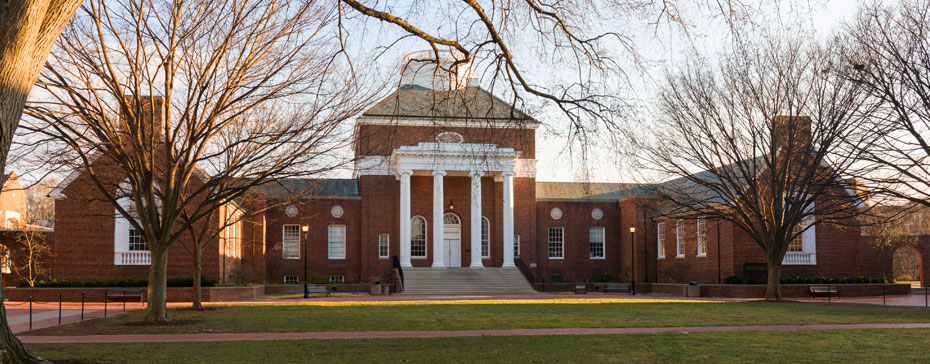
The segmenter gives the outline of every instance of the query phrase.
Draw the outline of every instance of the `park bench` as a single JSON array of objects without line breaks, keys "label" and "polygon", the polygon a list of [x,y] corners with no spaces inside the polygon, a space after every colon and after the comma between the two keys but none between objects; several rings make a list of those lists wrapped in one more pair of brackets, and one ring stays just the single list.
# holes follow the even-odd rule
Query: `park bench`
[{"label": "park bench", "polygon": [[144,289],[125,289],[121,290],[107,290],[107,301],[119,301],[126,302],[130,301],[134,302],[137,301],[142,302],[144,294]]},{"label": "park bench", "polygon": [[606,284],[604,288],[604,293],[619,292],[624,292],[628,293],[631,292],[631,283],[613,283],[611,284]]},{"label": "park bench", "polygon": [[328,287],[324,285],[311,285],[306,288],[308,294],[317,293],[322,293],[327,295],[327,296],[331,295]]},{"label": "park bench", "polygon": [[833,286],[810,286],[809,291],[810,289],[810,295],[813,299],[813,297],[826,297],[837,296],[838,292],[837,287]]}]

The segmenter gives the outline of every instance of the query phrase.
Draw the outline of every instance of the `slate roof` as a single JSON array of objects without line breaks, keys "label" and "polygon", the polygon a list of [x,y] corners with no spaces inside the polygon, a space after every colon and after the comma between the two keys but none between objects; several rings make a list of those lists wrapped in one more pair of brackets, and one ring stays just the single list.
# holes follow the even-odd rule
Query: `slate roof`
[{"label": "slate roof", "polygon": [[644,185],[629,183],[606,183],[584,182],[536,182],[536,199],[553,201],[564,200],[587,201],[616,201],[626,197],[645,194]]},{"label": "slate roof", "polygon": [[266,196],[270,198],[283,198],[298,195],[302,195],[313,198],[337,198],[360,197],[359,187],[357,179],[318,179],[296,178],[289,178],[276,181],[262,187]]},{"label": "slate roof", "polygon": [[466,87],[454,90],[443,91],[430,89],[416,85],[404,85],[361,115],[372,117],[392,117],[474,120],[524,120],[536,123],[534,119],[525,113],[481,88],[475,87]]}]

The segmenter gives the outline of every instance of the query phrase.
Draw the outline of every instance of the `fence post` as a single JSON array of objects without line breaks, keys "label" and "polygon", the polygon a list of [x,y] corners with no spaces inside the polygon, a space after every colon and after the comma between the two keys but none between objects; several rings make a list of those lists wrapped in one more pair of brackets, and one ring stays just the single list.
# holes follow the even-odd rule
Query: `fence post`
[{"label": "fence post", "polygon": [[828,288],[827,292],[828,302],[829,304],[831,301],[831,296],[832,296],[830,292],[831,292],[831,286],[832,285],[828,284]]},{"label": "fence post", "polygon": [[58,325],[61,325],[62,311],[62,293],[59,293],[59,304],[58,321]]},{"label": "fence post", "polygon": [[32,328],[32,296],[29,296],[29,329],[31,332]]},{"label": "fence post", "polygon": [[886,305],[885,289],[885,285],[883,282],[882,287],[883,305]]},{"label": "fence post", "polygon": [[928,287],[924,287],[925,289],[925,307],[928,307],[928,295],[927,290],[928,292]]},{"label": "fence post", "polygon": [[126,310],[126,290],[124,290],[123,299],[123,312],[127,311]]},{"label": "fence post", "polygon": [[81,320],[82,322],[84,318],[84,314],[85,296],[85,291],[82,291],[81,298]]},{"label": "fence post", "polygon": [[105,291],[105,303],[103,317],[106,317],[107,315],[108,296],[108,291]]}]

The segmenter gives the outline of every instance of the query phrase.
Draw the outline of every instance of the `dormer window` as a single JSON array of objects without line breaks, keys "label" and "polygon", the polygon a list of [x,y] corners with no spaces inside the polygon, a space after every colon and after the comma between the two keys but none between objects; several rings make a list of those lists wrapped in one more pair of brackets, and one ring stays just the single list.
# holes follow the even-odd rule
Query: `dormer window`
[{"label": "dormer window", "polygon": [[464,139],[462,135],[458,133],[454,132],[445,132],[438,134],[436,138],[437,142],[442,143],[463,143]]}]

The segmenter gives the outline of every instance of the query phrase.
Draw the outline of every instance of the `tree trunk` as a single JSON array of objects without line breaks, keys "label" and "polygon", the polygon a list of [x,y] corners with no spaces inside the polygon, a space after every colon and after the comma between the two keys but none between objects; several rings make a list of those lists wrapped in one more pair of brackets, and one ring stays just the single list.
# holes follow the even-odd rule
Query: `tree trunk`
[{"label": "tree trunk", "polygon": [[193,300],[192,309],[197,310],[204,310],[202,303],[201,277],[202,275],[202,250],[198,247],[194,247],[194,254],[193,295]]},{"label": "tree trunk", "polygon": [[[0,363],[22,364],[31,363],[50,363],[38,357],[27,351],[20,341],[14,335],[10,329],[7,321],[2,287],[0,287]],[[0,281],[2,281],[2,274],[0,274]]]},{"label": "tree trunk", "polygon": [[167,321],[166,296],[168,249],[158,249],[160,250],[151,252],[151,264],[147,291],[148,297],[148,306],[145,318],[148,321]]},{"label": "tree trunk", "polygon": [[768,270],[766,294],[766,301],[781,301],[783,298],[780,289],[780,276],[782,259],[777,259],[774,257],[769,256],[767,264],[768,266]]}]

